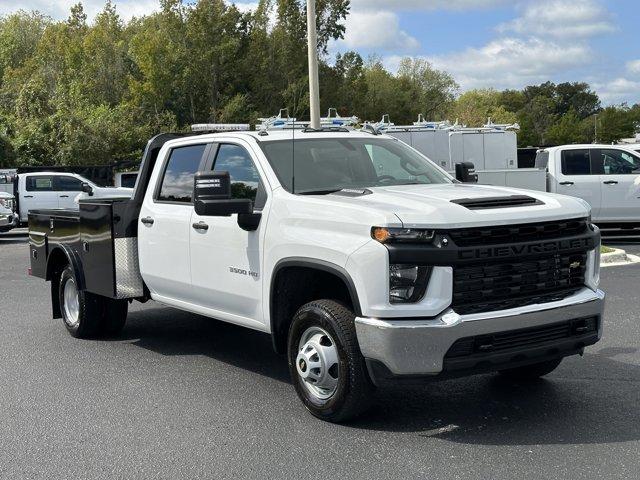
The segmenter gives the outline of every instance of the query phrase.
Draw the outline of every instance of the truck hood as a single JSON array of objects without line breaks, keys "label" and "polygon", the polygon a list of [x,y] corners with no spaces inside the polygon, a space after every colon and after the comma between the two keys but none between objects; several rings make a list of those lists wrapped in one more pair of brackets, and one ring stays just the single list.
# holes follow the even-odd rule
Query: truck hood
[{"label": "truck hood", "polygon": [[[393,214],[398,217],[405,227],[446,228],[459,228],[488,225],[505,225],[517,223],[531,223],[581,217],[586,217],[591,214],[589,205],[581,199],[560,195],[520,189],[466,184],[448,184],[446,185],[410,185],[369,188],[372,193],[356,197],[349,197],[338,194],[329,195],[331,201],[353,205],[359,203],[362,207]],[[515,195],[532,197],[538,201],[536,205],[515,206],[475,209],[455,203],[455,201],[507,198]]]}]

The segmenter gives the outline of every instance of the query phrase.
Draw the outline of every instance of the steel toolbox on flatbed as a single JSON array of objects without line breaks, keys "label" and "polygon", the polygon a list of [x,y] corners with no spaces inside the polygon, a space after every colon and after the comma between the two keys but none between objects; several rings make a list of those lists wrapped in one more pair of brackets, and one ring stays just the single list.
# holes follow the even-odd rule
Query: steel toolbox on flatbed
[{"label": "steel toolbox on flatbed", "polygon": [[82,272],[83,279],[78,279],[87,291],[104,297],[122,299],[143,297],[144,289],[138,265],[136,227],[135,221],[126,221],[132,217],[126,213],[131,206],[131,199],[104,199],[94,200],[80,200],[79,211],[63,210],[37,210],[29,213],[31,264],[32,275],[50,280],[51,269],[50,262],[53,254],[66,256],[69,261],[83,268],[76,268],[76,272]]}]

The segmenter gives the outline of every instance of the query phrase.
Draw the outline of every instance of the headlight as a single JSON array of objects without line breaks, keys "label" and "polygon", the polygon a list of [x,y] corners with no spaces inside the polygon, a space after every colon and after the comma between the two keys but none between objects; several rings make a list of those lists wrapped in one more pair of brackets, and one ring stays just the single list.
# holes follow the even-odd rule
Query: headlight
[{"label": "headlight", "polygon": [[428,243],[434,240],[434,230],[418,229],[395,228],[377,227],[373,227],[371,231],[372,238],[382,243]]},{"label": "headlight", "polygon": [[390,303],[415,303],[421,300],[424,296],[430,276],[432,268],[427,266],[407,265],[396,265],[390,265],[389,274],[389,295]]}]

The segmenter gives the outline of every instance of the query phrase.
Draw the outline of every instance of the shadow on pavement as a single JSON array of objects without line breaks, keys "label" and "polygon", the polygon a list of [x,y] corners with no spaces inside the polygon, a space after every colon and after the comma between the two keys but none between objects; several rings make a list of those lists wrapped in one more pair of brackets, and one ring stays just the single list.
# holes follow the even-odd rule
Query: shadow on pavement
[{"label": "shadow on pavement", "polygon": [[154,308],[141,311],[130,312],[125,329],[120,337],[113,340],[133,340],[132,344],[161,354],[174,356],[185,355],[202,355],[283,382],[289,382],[289,374],[286,358],[275,353],[272,346],[270,336],[260,332],[218,321],[205,317],[169,308]]},{"label": "shadow on pavement", "polygon": [[[418,387],[381,390],[377,393],[373,407],[369,413],[348,427],[368,430],[415,433],[463,444],[502,445],[589,444],[635,441],[640,439],[640,366],[617,360],[617,356],[637,353],[636,348],[608,348],[584,357],[567,359],[559,369],[548,377],[531,383],[510,383],[497,375],[485,375],[456,380],[431,383]],[[269,335],[168,308],[154,308],[132,312],[123,335],[116,340],[132,340],[131,344],[165,355],[202,355],[286,383],[290,382],[285,358],[274,353]]]}]

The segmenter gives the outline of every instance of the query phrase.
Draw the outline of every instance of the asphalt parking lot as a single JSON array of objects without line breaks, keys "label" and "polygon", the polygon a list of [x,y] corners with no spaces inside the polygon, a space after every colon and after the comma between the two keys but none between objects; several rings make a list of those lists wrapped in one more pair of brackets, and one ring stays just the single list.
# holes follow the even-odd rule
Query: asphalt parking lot
[{"label": "asphalt parking lot", "polygon": [[[268,336],[152,304],[133,306],[123,335],[112,340],[82,341],[70,338],[59,320],[51,320],[48,284],[26,275],[28,258],[24,236],[0,236],[0,478],[145,478],[181,479],[222,478],[513,479],[636,479],[640,470],[640,346],[639,291],[640,265],[602,269],[602,287],[608,294],[604,339],[581,357],[568,358],[554,374],[533,384],[509,384],[493,374],[380,393],[369,416],[349,425],[330,425],[316,420],[303,410],[289,382],[285,360],[273,353]],[[640,256],[640,243],[624,244],[629,252]]]}]

